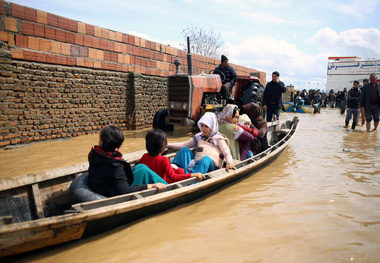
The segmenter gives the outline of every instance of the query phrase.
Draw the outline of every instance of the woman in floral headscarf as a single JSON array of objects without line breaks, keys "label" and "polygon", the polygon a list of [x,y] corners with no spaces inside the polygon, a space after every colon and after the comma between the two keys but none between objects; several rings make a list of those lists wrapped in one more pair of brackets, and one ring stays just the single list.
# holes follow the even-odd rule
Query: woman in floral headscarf
[{"label": "woman in floral headscarf", "polygon": [[257,103],[251,102],[251,103],[244,105],[243,106],[244,111],[248,116],[251,120],[253,128],[254,126],[258,131],[258,136],[251,143],[251,151],[252,151],[254,155],[259,153],[267,149],[268,148],[268,144],[266,136],[267,132],[267,124],[266,120],[263,119],[261,115],[261,107]]},{"label": "woman in floral headscarf", "polygon": [[[237,124],[239,117],[239,110],[238,106],[231,104],[227,104],[221,113],[218,118],[219,126],[219,131],[223,134],[227,136],[231,142],[230,147],[231,153],[233,158],[239,160],[244,160],[246,156],[240,153],[249,146],[250,142],[254,140],[254,135],[245,130]],[[241,142],[241,147],[239,147],[239,142]]]},{"label": "woman in floral headscarf", "polygon": [[226,170],[233,169],[235,168],[231,154],[230,150],[224,138],[218,131],[219,128],[217,118],[215,114],[211,112],[206,112],[201,118],[198,122],[198,126],[201,132],[197,133],[193,138],[188,141],[180,143],[168,143],[167,148],[177,149],[181,149],[177,154],[171,163],[180,166],[178,167],[184,168],[187,173],[194,173],[199,172],[203,174],[211,171],[215,170],[217,166],[215,164],[213,159],[208,156],[204,156],[199,160],[195,161],[195,154],[189,149],[193,147],[197,147],[200,141],[210,141],[213,145],[217,146],[218,151],[219,151],[218,155],[222,154],[224,158],[227,163]]}]

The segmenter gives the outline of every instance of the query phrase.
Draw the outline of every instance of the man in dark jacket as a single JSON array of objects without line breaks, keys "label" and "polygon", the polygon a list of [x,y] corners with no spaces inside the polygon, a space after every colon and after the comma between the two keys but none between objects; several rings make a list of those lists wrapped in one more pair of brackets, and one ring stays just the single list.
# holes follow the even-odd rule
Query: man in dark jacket
[{"label": "man in dark jacket", "polygon": [[351,119],[351,115],[353,115],[353,122],[351,128],[352,129],[354,130],[356,126],[358,118],[360,97],[361,92],[359,89],[359,83],[358,81],[354,81],[353,86],[348,92],[347,99],[347,110],[345,122],[345,127],[348,127],[350,119]]},{"label": "man in dark jacket", "polygon": [[276,115],[277,119],[279,119],[280,111],[280,110],[282,106],[282,93],[286,93],[286,88],[283,82],[279,80],[279,78],[280,74],[276,71],[272,73],[272,81],[268,82],[264,91],[263,102],[263,109],[268,112],[267,113],[267,122],[271,122],[273,114]]},{"label": "man in dark jacket", "polygon": [[214,73],[214,74],[218,74],[221,76],[222,84],[221,90],[220,93],[222,98],[227,100],[232,98],[230,94],[235,83],[237,79],[237,75],[234,69],[228,63],[228,59],[225,55],[221,55],[221,64],[217,67],[215,68]]},{"label": "man in dark jacket", "polygon": [[367,84],[363,86],[362,90],[362,94],[360,100],[360,107],[364,108],[366,123],[366,127],[367,131],[369,133],[371,124],[372,118],[374,119],[374,130],[376,130],[378,126],[379,122],[380,108],[380,84],[376,82],[377,76],[376,78],[376,74],[372,73],[370,76],[370,83]]}]

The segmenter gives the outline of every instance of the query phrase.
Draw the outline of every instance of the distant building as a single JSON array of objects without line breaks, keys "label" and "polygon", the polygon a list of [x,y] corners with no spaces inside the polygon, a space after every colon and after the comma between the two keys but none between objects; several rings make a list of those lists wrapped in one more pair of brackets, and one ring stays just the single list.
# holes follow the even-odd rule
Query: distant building
[{"label": "distant building", "polygon": [[359,57],[329,57],[329,59],[327,71],[326,94],[333,88],[334,92],[341,91],[346,87],[348,91],[353,85],[353,81],[357,80],[362,86],[362,82],[365,78],[369,79],[369,75],[372,73],[376,73],[379,79],[380,77],[380,59],[371,59],[363,60]]}]

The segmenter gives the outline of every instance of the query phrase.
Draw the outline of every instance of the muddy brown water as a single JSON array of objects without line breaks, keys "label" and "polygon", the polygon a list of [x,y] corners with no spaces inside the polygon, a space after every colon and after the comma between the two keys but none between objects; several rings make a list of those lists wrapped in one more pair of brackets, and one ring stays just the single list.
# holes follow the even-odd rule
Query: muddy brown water
[{"label": "muddy brown water", "polygon": [[[380,262],[380,131],[367,133],[362,125],[354,131],[344,128],[344,116],[334,109],[322,109],[321,114],[298,114],[300,121],[298,132],[288,147],[275,162],[251,176],[204,198],[140,220],[136,222],[99,235],[53,248],[18,260],[22,262],[226,262]],[[90,135],[65,141],[41,143],[0,153],[2,176],[21,174],[54,168],[53,162],[57,167],[85,161],[90,147],[97,142],[98,135]],[[138,132],[128,132],[126,142],[120,151],[125,152],[144,149],[144,138],[146,131]],[[178,129],[175,133],[177,137],[170,137],[169,141],[180,141],[192,135],[185,130]],[[290,113],[282,113],[281,120],[290,119],[295,115]]]}]

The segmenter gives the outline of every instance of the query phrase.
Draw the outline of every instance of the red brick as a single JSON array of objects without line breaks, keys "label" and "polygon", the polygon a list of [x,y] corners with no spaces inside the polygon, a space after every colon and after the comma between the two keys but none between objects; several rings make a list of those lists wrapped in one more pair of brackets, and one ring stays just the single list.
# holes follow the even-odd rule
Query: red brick
[{"label": "red brick", "polygon": [[98,38],[93,38],[92,41],[92,45],[93,47],[98,49],[102,48],[101,44],[100,43],[100,39]]},{"label": "red brick", "polygon": [[122,42],[128,44],[129,42],[129,38],[127,34],[123,34],[122,37]]},{"label": "red brick", "polygon": [[116,64],[115,68],[116,66],[115,70],[116,68],[116,71],[123,71],[123,65],[119,64]]},{"label": "red brick", "polygon": [[68,19],[64,17],[58,16],[58,27],[59,27],[63,29],[68,29]]},{"label": "red brick", "polygon": [[80,57],[88,57],[88,54],[89,52],[87,47],[80,47],[80,54],[79,52]]},{"label": "red brick", "polygon": [[0,3],[0,15],[5,15],[6,14],[5,9],[5,2],[1,0]]},{"label": "red brick", "polygon": [[78,46],[71,45],[71,48],[70,55],[74,57],[79,57],[80,55],[80,47]]},{"label": "red brick", "polygon": [[61,44],[61,54],[67,55],[69,56],[71,52],[70,49],[71,51],[71,46],[70,44],[62,43]]},{"label": "red brick", "polygon": [[11,54],[13,59],[22,59],[24,58],[23,51],[24,50],[11,48]]},{"label": "red brick", "polygon": [[92,43],[92,39],[94,38],[88,36],[84,36],[84,46],[93,47]]},{"label": "red brick", "polygon": [[129,54],[133,54],[133,47],[131,45],[127,45],[127,49],[126,53]]},{"label": "red brick", "polygon": [[67,29],[73,32],[77,32],[77,21],[76,21],[69,19],[68,20],[68,25]]},{"label": "red brick", "polygon": [[54,41],[49,42],[51,43],[51,52],[54,53],[61,53],[61,43]]},{"label": "red brick", "polygon": [[93,68],[94,66],[94,61],[89,59],[86,59],[85,61],[85,65],[86,67],[90,67]]},{"label": "red brick", "polygon": [[70,66],[75,66],[75,58],[69,57],[66,58],[67,60],[66,64]]},{"label": "red brick", "polygon": [[86,34],[86,28],[85,24],[81,22],[77,22],[77,32],[84,34]]},{"label": "red brick", "polygon": [[37,22],[43,24],[47,25],[45,24],[47,24],[47,13],[43,11],[39,10],[37,10]]},{"label": "red brick", "polygon": [[26,7],[24,7],[24,17],[25,19],[30,21],[37,22],[37,10],[32,8]]},{"label": "red brick", "polygon": [[40,50],[45,52],[49,52],[51,49],[51,42],[49,40],[41,39],[40,40]]},{"label": "red brick", "polygon": [[116,53],[111,53],[111,58],[109,59],[113,62],[118,62],[117,59],[118,61],[118,57]]},{"label": "red brick", "polygon": [[40,42],[38,38],[33,37],[29,37],[28,40],[28,48],[31,49],[36,50],[40,50]]},{"label": "red brick", "polygon": [[104,28],[101,29],[102,38],[107,39],[109,38],[109,30]]},{"label": "red brick", "polygon": [[12,16],[18,18],[22,18],[23,20],[24,16],[24,6],[19,5],[17,4],[11,3]]},{"label": "red brick", "polygon": [[70,32],[65,32],[65,41],[68,43],[75,44],[75,34]]},{"label": "red brick", "polygon": [[106,61],[110,61],[111,59],[111,53],[110,52],[106,52],[105,50],[104,55],[104,60]]},{"label": "red brick", "polygon": [[58,16],[48,13],[47,15],[47,19],[48,25],[50,25],[56,27],[58,26]]},{"label": "red brick", "polygon": [[85,64],[85,59],[82,58],[78,58],[77,56],[76,61],[76,66],[83,66],[84,68]]},{"label": "red brick", "polygon": [[80,45],[84,45],[84,39],[83,35],[77,34],[75,34],[75,44]]},{"label": "red brick", "polygon": [[128,43],[132,45],[135,45],[135,37],[131,35],[129,35],[128,38]]},{"label": "red brick", "polygon": [[62,42],[65,42],[65,31],[57,29],[56,32],[56,36],[55,40]]},{"label": "red brick", "polygon": [[15,35],[13,34],[8,33],[7,35],[6,33],[7,39],[3,41],[8,42],[8,45],[11,46],[16,46],[15,41]]},{"label": "red brick", "polygon": [[25,50],[23,51],[24,59],[26,60],[35,61],[35,52]]},{"label": "red brick", "polygon": [[31,23],[26,21],[22,21],[22,34],[27,35],[33,35],[33,23]]},{"label": "red brick", "polygon": [[94,26],[86,24],[86,32],[89,36],[90,35],[94,36]]},{"label": "red brick", "polygon": [[28,38],[27,36],[17,35],[16,36],[16,45],[19,47],[28,48]]},{"label": "red brick", "polygon": [[14,32],[18,33],[18,27],[17,29],[18,19],[13,18],[9,17],[5,17],[4,20],[4,24],[5,30]]},{"label": "red brick", "polygon": [[45,36],[48,40],[49,39],[55,40],[56,38],[56,29],[49,27],[45,27]]},{"label": "red brick", "polygon": [[34,24],[33,27],[33,32],[34,36],[43,37],[44,39],[45,35],[45,26],[37,24]]},{"label": "red brick", "polygon": [[37,52],[35,54],[35,60],[41,62],[46,62],[46,55],[45,53]]},{"label": "red brick", "polygon": [[0,31],[0,41],[8,42],[6,41],[8,41],[8,37],[6,32],[2,31]]},{"label": "red brick", "polygon": [[114,42],[110,41],[106,41],[107,44],[106,48],[107,46],[107,50],[113,51],[114,49]]}]

